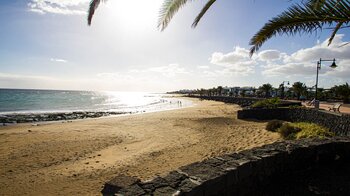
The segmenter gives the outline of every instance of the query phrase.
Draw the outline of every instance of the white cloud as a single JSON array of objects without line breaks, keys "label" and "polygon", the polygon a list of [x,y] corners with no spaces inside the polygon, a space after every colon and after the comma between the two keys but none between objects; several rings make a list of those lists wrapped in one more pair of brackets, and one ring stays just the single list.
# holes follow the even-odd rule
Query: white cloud
[{"label": "white cloud", "polygon": [[146,70],[147,71],[159,73],[167,77],[174,77],[179,74],[190,74],[190,72],[185,69],[186,68],[180,66],[177,64],[170,64],[166,66],[153,67]]},{"label": "white cloud", "polygon": [[67,60],[55,58],[51,58],[50,61],[55,62],[63,63],[67,63]]},{"label": "white cloud", "polygon": [[35,12],[41,14],[50,13],[54,14],[71,15],[82,15],[86,14],[86,9],[89,2],[89,0],[31,0],[28,4],[29,11]]},{"label": "white cloud", "polygon": [[[341,46],[345,43],[343,40],[344,35],[336,35],[332,44],[328,47],[328,40],[323,41],[318,43],[313,47],[301,49],[289,55],[282,53],[281,57],[281,61],[278,63],[267,62],[266,65],[261,66],[266,69],[261,74],[268,76],[288,76],[293,75],[306,76],[315,75],[316,69],[316,63],[320,58],[325,59],[331,59],[336,58],[338,66],[335,70],[328,67],[333,62],[323,62],[320,73],[321,74],[334,77],[338,77],[344,79],[348,79],[350,75],[350,45]],[[260,53],[259,56],[260,59]]]},{"label": "white cloud", "polygon": [[156,77],[147,75],[134,77],[128,74],[122,73],[100,73],[95,76],[85,77],[81,77],[77,76],[73,78],[53,77],[42,76],[38,75],[19,74],[1,73],[0,71],[0,86],[4,88],[9,88],[52,89],[79,90],[107,90],[130,91],[143,91],[164,92],[171,87],[175,89],[176,83],[174,82],[170,83],[166,82],[162,83],[159,82]]},{"label": "white cloud", "polygon": [[211,57],[210,60],[211,63],[217,65],[228,66],[236,64],[238,62],[243,62],[250,59],[249,56],[249,50],[237,46],[237,47],[234,48],[234,51],[226,54],[224,54],[220,52],[214,52]]},{"label": "white cloud", "polygon": [[49,77],[43,76],[36,76],[15,74],[1,73],[0,74],[0,80],[8,80],[8,79],[12,80],[17,79],[23,79],[40,80],[44,79],[46,80],[50,80],[54,79]]},{"label": "white cloud", "polygon": [[337,34],[334,38],[333,42],[329,47],[328,44],[328,39],[324,41],[321,43],[319,43],[314,46],[310,48],[301,49],[291,55],[287,58],[286,57],[285,61],[297,61],[306,62],[313,61],[317,60],[321,58],[326,59],[331,59],[335,58],[340,59],[349,59],[350,57],[350,45],[341,46],[346,43],[341,39],[345,36],[341,34]]},{"label": "white cloud", "polygon": [[343,60],[338,62],[338,67],[334,69],[331,71],[326,72],[325,75],[330,76],[338,77],[340,78],[349,79],[350,77],[350,58]]},{"label": "white cloud", "polygon": [[115,72],[116,73],[98,73],[97,76],[99,78],[107,80],[112,80],[127,81],[135,79],[134,77],[128,74]]},{"label": "white cloud", "polygon": [[226,67],[222,71],[223,74],[247,75],[253,73],[254,73],[254,68],[256,64],[255,60],[250,58],[249,54],[249,50],[239,47],[235,47],[233,51],[226,54],[219,52],[214,52],[209,60],[213,64]]},{"label": "white cloud", "polygon": [[277,60],[281,58],[281,52],[277,50],[263,50],[265,51],[261,51],[258,55],[258,57],[260,60],[267,61],[272,61]]},{"label": "white cloud", "polygon": [[61,85],[66,82],[64,82],[55,78],[45,76],[35,75],[24,75],[18,74],[0,73],[0,85],[1,87],[10,88],[33,88],[46,89],[50,89],[55,88],[58,84]]},{"label": "white cloud", "polygon": [[272,66],[268,66],[271,67],[263,71],[262,72],[263,75],[272,76],[276,76],[285,75],[287,76],[294,75],[298,76],[303,75],[314,75],[316,70],[316,67],[309,64],[297,63],[289,63],[285,64],[276,64]]},{"label": "white cloud", "polygon": [[207,66],[197,66],[198,69],[209,69],[211,67]]}]

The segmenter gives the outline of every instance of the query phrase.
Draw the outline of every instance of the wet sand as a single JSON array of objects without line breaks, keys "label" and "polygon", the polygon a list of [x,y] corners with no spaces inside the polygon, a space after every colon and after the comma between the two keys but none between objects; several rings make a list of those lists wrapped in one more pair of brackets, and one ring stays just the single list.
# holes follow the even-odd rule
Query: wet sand
[{"label": "wet sand", "polygon": [[279,134],[265,131],[266,123],[238,120],[236,114],[240,107],[236,105],[230,105],[219,102],[207,101],[200,101],[196,99],[192,99],[195,105],[189,108],[151,113],[106,118],[82,120],[64,123],[60,122],[35,126],[28,124],[21,124],[13,126],[0,127],[0,195],[99,195],[104,182],[119,174],[136,176],[144,180],[150,179],[158,175],[163,175],[170,171],[187,164],[222,154],[251,148],[280,140]]}]

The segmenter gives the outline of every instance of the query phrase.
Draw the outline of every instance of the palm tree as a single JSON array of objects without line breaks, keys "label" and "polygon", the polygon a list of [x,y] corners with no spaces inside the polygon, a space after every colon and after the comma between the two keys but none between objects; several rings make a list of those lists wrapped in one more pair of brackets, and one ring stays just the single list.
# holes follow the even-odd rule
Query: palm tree
[{"label": "palm tree", "polygon": [[240,94],[241,94],[241,97],[245,97],[246,95],[246,91],[248,90],[243,89]]},{"label": "palm tree", "polygon": [[[188,2],[190,1],[188,0],[164,0],[163,5],[161,9],[158,24],[158,28],[162,30],[163,31],[168,25],[173,17],[179,10],[181,8]],[[200,12],[197,16],[192,24],[192,27],[196,27],[201,19],[208,10],[216,1],[217,0],[208,0],[207,2]]]},{"label": "palm tree", "polygon": [[[329,45],[331,43],[338,30],[342,28],[347,28],[350,21],[350,4],[349,0],[308,0],[307,3],[300,5],[294,5],[284,12],[271,20],[267,23],[251,38],[250,43],[252,45],[250,52],[251,56],[254,52],[258,51],[262,44],[272,37],[278,34],[282,34],[293,35],[299,33],[312,33],[326,25],[332,26],[334,23],[333,31],[329,39]],[[158,25],[162,31],[165,29],[176,12],[188,2],[187,0],[165,0],[160,13],[160,19]],[[200,20],[207,11],[215,2],[215,0],[209,0],[205,6],[202,9],[200,13],[196,18],[191,27],[196,27]]]},{"label": "palm tree", "polygon": [[259,87],[259,90],[264,93],[265,97],[266,98],[270,97],[270,92],[271,92],[273,88],[271,84],[267,83],[268,84],[263,84],[263,85]]},{"label": "palm tree", "polygon": [[349,103],[350,99],[350,87],[348,83],[341,85],[337,86],[336,84],[333,88],[332,86],[332,90],[335,92],[336,96],[341,97],[341,99],[342,99],[344,103]]},{"label": "palm tree", "polygon": [[217,93],[220,97],[222,95],[223,87],[222,86],[218,86],[217,89]]},{"label": "palm tree", "polygon": [[[286,11],[276,17],[275,17],[265,24],[253,37],[250,41],[250,45],[252,45],[250,52],[251,56],[255,52],[260,48],[262,44],[272,37],[278,34],[281,35],[283,34],[292,35],[304,33],[312,33],[318,30],[322,30],[323,26],[327,25],[333,29],[333,31],[329,39],[329,45],[331,43],[338,30],[342,28],[349,28],[348,24],[350,23],[350,0],[320,0],[318,1],[309,1],[308,3],[301,5],[293,5]],[[331,26],[335,24],[332,28]]]},{"label": "palm tree", "polygon": [[293,92],[297,95],[297,99],[299,100],[301,95],[304,95],[307,89],[306,85],[303,83],[299,82],[295,82],[292,86],[292,88]]},{"label": "palm tree", "polygon": [[103,2],[107,0],[91,0],[88,13],[88,25],[91,25],[92,19],[95,12],[99,5],[100,5],[101,1]]},{"label": "palm tree", "polygon": [[[268,22],[251,38],[250,43],[252,46],[250,50],[251,55],[258,50],[266,41],[274,36],[283,34],[292,35],[299,33],[312,33],[318,30],[322,30],[325,25],[331,26],[335,24],[333,27],[333,31],[329,39],[329,44],[331,43],[338,30],[342,28],[349,28],[348,24],[350,23],[350,0],[308,0],[307,3],[293,5],[286,11],[276,17],[275,17]],[[173,17],[189,0],[164,0],[160,13],[158,24],[158,28],[163,31],[168,25]],[[208,0],[207,2],[195,19],[191,27],[196,27],[203,16],[216,1],[217,0]],[[90,25],[93,16],[101,1],[107,1],[105,0],[91,0],[88,15],[88,24]]]}]

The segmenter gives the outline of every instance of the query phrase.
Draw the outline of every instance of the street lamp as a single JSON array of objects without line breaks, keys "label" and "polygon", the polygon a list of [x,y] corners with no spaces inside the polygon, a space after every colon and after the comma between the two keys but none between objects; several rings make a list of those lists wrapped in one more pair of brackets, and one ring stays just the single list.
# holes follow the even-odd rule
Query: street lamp
[{"label": "street lamp", "polygon": [[336,68],[337,66],[335,62],[336,61],[335,59],[331,60],[324,60],[320,58],[320,59],[317,63],[317,68],[316,83],[315,88],[316,86],[315,97],[315,108],[319,109],[317,108],[319,108],[319,103],[317,99],[318,85],[318,77],[319,71],[321,68],[321,63],[324,62],[334,62],[329,66],[332,68]]}]

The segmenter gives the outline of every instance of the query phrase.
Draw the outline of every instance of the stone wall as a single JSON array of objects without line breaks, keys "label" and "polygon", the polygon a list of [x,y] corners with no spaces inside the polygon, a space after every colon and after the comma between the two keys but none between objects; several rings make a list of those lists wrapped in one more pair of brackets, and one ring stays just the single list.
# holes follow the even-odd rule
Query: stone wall
[{"label": "stone wall", "polygon": [[248,119],[267,120],[271,120],[275,119],[288,121],[295,122],[308,122],[315,123],[328,128],[337,135],[341,136],[344,135],[350,136],[350,115],[331,112],[320,110],[300,108],[277,108],[275,109],[252,109],[242,110],[238,111],[237,118],[240,119]]},{"label": "stone wall", "polygon": [[[258,98],[242,97],[238,97],[220,96],[199,96],[198,96],[193,95],[188,97],[192,97],[201,99],[210,100],[219,101],[227,103],[231,103],[239,105],[242,107],[246,107],[251,105],[258,101],[263,100],[265,99],[263,98]],[[281,107],[296,106],[301,106],[301,102],[293,102],[282,100],[281,99],[281,104],[277,105]]]},{"label": "stone wall", "polygon": [[181,167],[177,170],[171,172],[167,175],[163,177],[158,177],[150,181],[143,182],[133,177],[119,176],[106,183],[102,191],[104,195],[185,195],[200,195],[198,196],[221,195],[313,195],[325,193],[332,195],[350,195],[350,170],[348,166],[350,159],[350,138],[346,137],[337,137],[335,138],[322,140],[318,139],[307,139],[292,141],[287,141],[279,142],[261,147],[209,159]]},{"label": "stone wall", "polygon": [[263,99],[259,98],[253,98],[245,97],[247,98],[241,97],[237,97],[219,96],[191,96],[189,97],[193,97],[201,99],[210,100],[219,101],[227,103],[231,103],[239,105],[243,107],[249,106],[256,102]]}]

